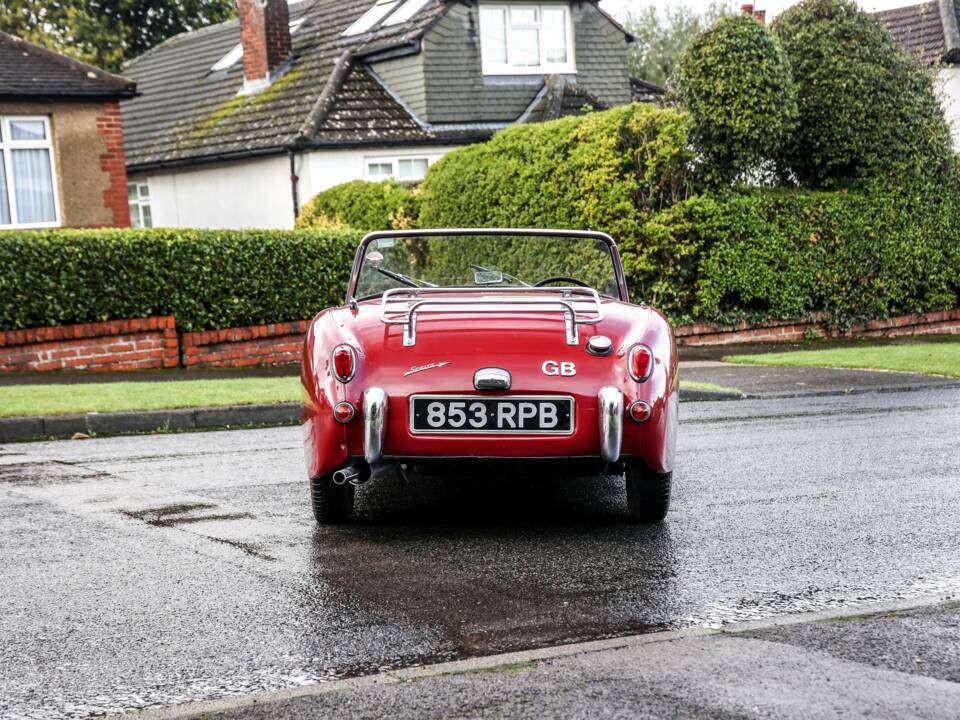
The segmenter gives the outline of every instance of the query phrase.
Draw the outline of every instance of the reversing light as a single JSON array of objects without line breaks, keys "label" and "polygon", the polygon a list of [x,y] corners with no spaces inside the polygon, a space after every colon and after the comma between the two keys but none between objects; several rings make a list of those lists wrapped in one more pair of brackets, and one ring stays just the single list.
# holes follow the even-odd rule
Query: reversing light
[{"label": "reversing light", "polygon": [[630,405],[628,409],[629,416],[634,422],[641,423],[645,422],[652,416],[652,409],[650,405],[643,401],[637,400]]},{"label": "reversing light", "polygon": [[638,382],[642,382],[646,380],[651,376],[654,366],[654,359],[652,351],[646,345],[638,344],[631,349],[628,358],[628,367],[631,377]]},{"label": "reversing light", "polygon": [[336,404],[333,409],[333,417],[340,423],[345,423],[349,422],[354,418],[356,411],[355,407],[349,402],[343,401]]},{"label": "reversing light", "polygon": [[332,356],[332,362],[334,375],[340,381],[345,383],[350,381],[354,376],[356,369],[356,354],[354,350],[350,345],[342,344],[333,349]]}]

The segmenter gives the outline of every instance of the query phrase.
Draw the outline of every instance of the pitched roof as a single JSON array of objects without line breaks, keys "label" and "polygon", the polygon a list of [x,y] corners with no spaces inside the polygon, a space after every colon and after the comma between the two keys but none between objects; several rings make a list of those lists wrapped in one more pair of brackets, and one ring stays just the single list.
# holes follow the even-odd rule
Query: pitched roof
[{"label": "pitched roof", "polygon": [[[128,64],[124,71],[137,79],[142,96],[123,104],[127,166],[138,169],[275,152],[297,140],[303,146],[394,144],[399,142],[420,143],[466,141],[488,137],[492,129],[460,126],[438,127],[422,125],[364,66],[361,59],[385,50],[416,52],[421,35],[446,9],[443,0],[431,0],[409,21],[344,38],[341,33],[363,14],[370,4],[347,0],[306,0],[290,5],[290,24],[303,20],[292,36],[293,60],[286,72],[258,95],[238,96],[243,84],[242,61],[223,71],[211,72],[211,67],[239,43],[239,21],[232,20],[171,38]],[[300,133],[308,117],[314,121],[308,138]],[[335,73],[337,60],[346,57],[346,68]],[[322,98],[326,107],[316,107]]]},{"label": "pitched roof", "polygon": [[942,62],[952,63],[960,61],[960,32],[958,28],[957,9],[953,0],[934,0],[924,3],[880,12],[873,14],[887,29],[900,47],[926,65]]},{"label": "pitched roof", "polygon": [[0,31],[0,97],[17,98],[129,98],[136,94],[136,83],[9,34]]},{"label": "pitched roof", "polygon": [[634,102],[641,102],[650,103],[657,102],[665,95],[666,91],[664,87],[648,81],[636,77],[630,76],[631,92],[631,97]]}]

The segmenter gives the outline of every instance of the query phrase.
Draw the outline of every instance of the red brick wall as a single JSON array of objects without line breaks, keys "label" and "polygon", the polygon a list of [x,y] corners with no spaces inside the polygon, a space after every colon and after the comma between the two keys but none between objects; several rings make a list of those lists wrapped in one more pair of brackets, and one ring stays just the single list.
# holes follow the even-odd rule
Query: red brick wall
[{"label": "red brick wall", "polygon": [[102,115],[97,117],[97,134],[105,138],[106,150],[100,157],[100,168],[108,174],[110,185],[104,192],[103,202],[105,207],[113,211],[113,226],[118,227],[129,227],[131,223],[128,201],[127,182],[124,148],[119,102],[115,101],[104,102]]},{"label": "red brick wall", "polygon": [[291,51],[291,39],[289,31],[289,12],[286,0],[266,0],[266,4],[261,4],[260,0],[239,0],[239,11],[243,52],[244,76],[248,81],[261,80],[289,59]]},{"label": "red brick wall", "polygon": [[698,324],[676,327],[675,334],[679,345],[715,345],[757,342],[782,342],[803,340],[808,333],[821,337],[889,337],[940,334],[960,334],[960,308],[948,311],[907,315],[855,324],[846,333],[827,327],[817,320],[806,322],[774,322],[752,326],[745,323],[729,326]]},{"label": "red brick wall", "polygon": [[266,325],[181,334],[182,364],[186,368],[209,367],[241,367],[245,366],[295,364],[300,362],[303,339],[310,321],[304,320]]},{"label": "red brick wall", "polygon": [[178,340],[173,317],[146,318],[0,332],[0,372],[74,370],[126,370],[176,367],[178,363]]}]

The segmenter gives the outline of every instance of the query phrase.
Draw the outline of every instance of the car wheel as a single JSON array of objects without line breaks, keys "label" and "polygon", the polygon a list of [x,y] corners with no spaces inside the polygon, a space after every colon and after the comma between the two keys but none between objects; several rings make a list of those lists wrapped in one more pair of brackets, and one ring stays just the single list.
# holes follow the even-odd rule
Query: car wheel
[{"label": "car wheel", "polygon": [[321,525],[327,525],[340,524],[346,522],[352,517],[355,493],[355,487],[349,483],[338,485],[333,482],[331,474],[312,479],[310,484],[312,505],[316,522]]},{"label": "car wheel", "polygon": [[626,463],[625,474],[628,511],[630,518],[638,522],[653,523],[661,521],[667,513],[670,500],[672,477],[672,473],[659,474],[651,471],[644,463],[629,459]]}]

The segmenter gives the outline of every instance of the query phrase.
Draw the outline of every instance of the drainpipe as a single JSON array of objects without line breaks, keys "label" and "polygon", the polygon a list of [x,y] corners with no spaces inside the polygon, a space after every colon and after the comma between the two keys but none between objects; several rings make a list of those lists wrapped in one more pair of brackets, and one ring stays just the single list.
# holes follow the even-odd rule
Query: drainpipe
[{"label": "drainpipe", "polygon": [[296,154],[292,147],[288,152],[292,200],[294,221],[296,221],[299,213],[298,176],[296,172],[295,164]]}]

